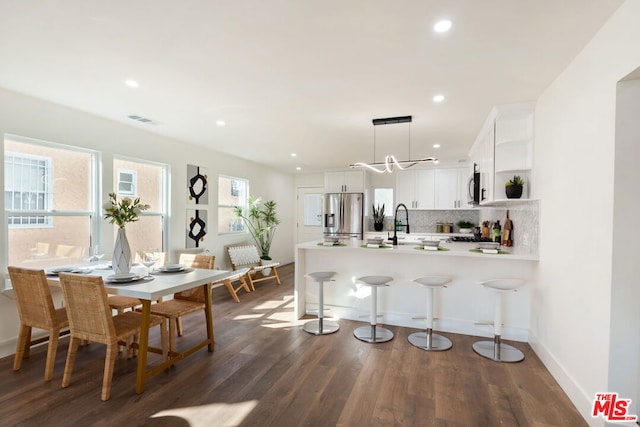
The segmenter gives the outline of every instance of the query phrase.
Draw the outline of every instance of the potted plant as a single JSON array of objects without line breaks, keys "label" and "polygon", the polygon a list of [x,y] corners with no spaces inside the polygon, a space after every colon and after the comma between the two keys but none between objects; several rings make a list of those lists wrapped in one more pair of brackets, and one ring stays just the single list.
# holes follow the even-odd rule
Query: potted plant
[{"label": "potted plant", "polygon": [[464,220],[462,220],[457,222],[457,224],[459,228],[459,232],[462,233],[470,233],[472,228],[476,225],[472,222]]},{"label": "potted plant", "polygon": [[263,260],[271,260],[269,254],[271,245],[276,228],[280,221],[277,217],[276,210],[276,202],[272,200],[261,204],[261,199],[250,197],[248,211],[246,216],[243,207],[235,206],[234,209],[236,216],[243,219],[257,246]]},{"label": "potted plant", "polygon": [[380,207],[379,203],[377,209],[376,206],[372,206],[373,208],[373,212],[374,230],[377,231],[381,231],[383,230],[383,226],[385,214],[384,215],[385,206],[384,204]]},{"label": "potted plant", "polygon": [[505,189],[507,198],[512,199],[516,199],[522,196],[524,182],[520,176],[514,175],[514,177],[505,184]]}]

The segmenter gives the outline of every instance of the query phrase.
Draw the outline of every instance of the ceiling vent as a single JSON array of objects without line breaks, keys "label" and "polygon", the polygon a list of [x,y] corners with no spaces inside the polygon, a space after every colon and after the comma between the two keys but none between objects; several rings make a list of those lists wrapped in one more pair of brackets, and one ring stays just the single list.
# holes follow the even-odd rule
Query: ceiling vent
[{"label": "ceiling vent", "polygon": [[146,124],[159,124],[159,122],[155,121],[145,117],[137,115],[128,115],[127,117],[130,119]]}]

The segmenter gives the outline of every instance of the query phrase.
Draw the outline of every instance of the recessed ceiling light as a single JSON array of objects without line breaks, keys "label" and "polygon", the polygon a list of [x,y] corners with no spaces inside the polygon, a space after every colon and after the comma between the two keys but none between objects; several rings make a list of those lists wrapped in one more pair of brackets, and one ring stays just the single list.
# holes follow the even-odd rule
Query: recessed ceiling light
[{"label": "recessed ceiling light", "polygon": [[126,80],[125,83],[128,87],[136,88],[139,87],[139,83],[137,81],[133,80]]},{"label": "recessed ceiling light", "polygon": [[226,123],[222,120],[217,120],[216,123],[217,126],[222,127],[226,125]]},{"label": "recessed ceiling light", "polygon": [[445,96],[441,94],[436,94],[438,95],[433,96],[432,101],[433,99],[433,102],[439,103],[445,100]]},{"label": "recessed ceiling light", "polygon": [[437,149],[438,148],[442,147],[441,146],[440,144],[436,143],[435,145],[434,143],[432,147]]},{"label": "recessed ceiling light", "polygon": [[434,31],[438,33],[442,33],[446,32],[450,30],[452,26],[452,22],[448,19],[444,19],[439,21],[434,25]]},{"label": "recessed ceiling light", "polygon": [[290,155],[291,157],[295,157],[298,155],[295,153],[291,153]]},{"label": "recessed ceiling light", "polygon": [[296,167],[296,170],[299,171],[303,168],[300,167]]}]

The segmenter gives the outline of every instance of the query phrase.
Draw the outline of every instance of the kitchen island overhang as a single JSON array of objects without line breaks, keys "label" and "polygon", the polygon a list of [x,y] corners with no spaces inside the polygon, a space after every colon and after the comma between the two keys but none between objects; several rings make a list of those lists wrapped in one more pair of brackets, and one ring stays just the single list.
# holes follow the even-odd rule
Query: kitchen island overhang
[{"label": "kitchen island overhang", "polygon": [[361,240],[342,241],[342,246],[324,246],[318,241],[299,244],[296,249],[295,278],[295,316],[297,320],[307,314],[313,314],[317,303],[317,287],[304,274],[316,271],[337,271],[335,282],[325,285],[324,296],[325,307],[330,309],[326,316],[366,322],[370,306],[370,288],[356,283],[356,278],[367,275],[388,275],[395,278],[389,287],[380,288],[378,295],[378,323],[421,329],[425,328],[425,321],[415,317],[424,317],[426,313],[426,289],[411,281],[419,277],[430,275],[452,276],[452,283],[445,289],[436,289],[435,294],[435,330],[486,337],[493,337],[493,332],[490,327],[477,325],[477,322],[492,321],[495,297],[494,293],[479,285],[481,281],[500,277],[521,278],[527,281],[526,285],[516,292],[509,292],[503,306],[504,329],[503,338],[525,342],[529,340],[531,280],[537,266],[538,256],[530,254],[520,254],[516,252],[505,254],[488,254],[469,252],[474,246],[468,243],[448,243],[442,245],[446,250],[432,252],[413,245],[402,245],[389,248],[368,248]]}]

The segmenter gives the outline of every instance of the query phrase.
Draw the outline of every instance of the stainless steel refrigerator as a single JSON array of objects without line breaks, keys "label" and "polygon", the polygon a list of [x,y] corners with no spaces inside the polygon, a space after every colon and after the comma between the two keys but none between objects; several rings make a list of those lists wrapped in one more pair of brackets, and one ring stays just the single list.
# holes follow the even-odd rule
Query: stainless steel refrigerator
[{"label": "stainless steel refrigerator", "polygon": [[342,237],[347,238],[354,237],[359,239],[363,239],[364,194],[360,193],[328,193],[323,195],[323,232],[324,236]]}]

